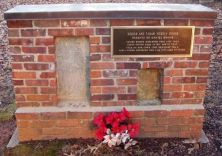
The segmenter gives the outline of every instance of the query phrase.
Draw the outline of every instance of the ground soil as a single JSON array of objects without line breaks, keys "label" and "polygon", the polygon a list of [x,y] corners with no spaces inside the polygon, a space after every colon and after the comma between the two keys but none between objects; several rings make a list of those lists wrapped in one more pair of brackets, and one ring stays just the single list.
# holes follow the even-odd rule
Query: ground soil
[{"label": "ground soil", "polygon": [[2,121],[0,121],[0,156],[1,156],[1,153],[5,147],[9,140],[12,134],[15,129],[16,125],[15,126],[15,121],[13,118],[12,120]]},{"label": "ground soil", "polygon": [[[220,156],[222,155],[222,2],[207,4],[218,11],[218,18],[215,23],[214,37],[213,50],[211,60],[208,88],[204,104],[206,111],[204,126],[204,130],[210,142],[207,144],[197,144],[199,143],[187,144],[183,143],[181,139],[139,139],[139,144],[125,151],[121,147],[113,148],[109,148],[104,145],[98,148],[94,155],[104,155],[110,156],[115,155],[149,155],[153,156],[164,155],[186,155],[209,156],[213,155]],[[5,155],[20,156],[36,156],[47,155],[45,156],[63,155],[72,153],[86,155],[93,155],[90,150],[94,149],[100,143],[93,139],[75,139],[69,140],[60,141],[56,140],[43,142],[31,142],[23,144],[13,149],[5,151]],[[61,1],[53,0],[48,1],[38,0],[7,0],[0,1],[1,13],[17,4],[42,3],[62,3],[63,1],[68,2],[68,0],[59,0]],[[0,123],[0,149],[6,146],[6,144],[15,127],[15,121],[5,121]],[[0,46],[7,45],[7,30],[5,21],[0,22],[1,44]],[[7,54],[7,48],[0,48],[4,54],[5,58]],[[4,65],[4,69],[8,72],[8,65]],[[7,55],[6,61],[10,60]],[[125,2],[128,0],[121,0],[121,2]],[[89,0],[83,1],[88,3]]]}]

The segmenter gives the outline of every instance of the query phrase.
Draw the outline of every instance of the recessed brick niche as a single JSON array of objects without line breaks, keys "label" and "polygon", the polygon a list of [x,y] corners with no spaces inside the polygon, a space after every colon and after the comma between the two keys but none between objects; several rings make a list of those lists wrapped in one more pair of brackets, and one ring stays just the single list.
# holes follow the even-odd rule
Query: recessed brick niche
[{"label": "recessed brick niche", "polygon": [[[133,119],[141,124],[140,137],[166,137],[195,138],[199,137],[204,117],[204,110],[203,103],[208,76],[208,69],[211,50],[212,34],[216,12],[206,7],[199,5],[165,4],[74,4],[18,6],[6,12],[5,16],[9,30],[9,47],[12,58],[13,78],[17,109],[16,116],[20,141],[87,137],[94,137],[92,122],[93,116],[99,112],[120,111],[124,105],[131,113]],[[111,26],[195,26],[194,44],[191,57],[152,57],[148,58],[115,57],[111,56]]]}]

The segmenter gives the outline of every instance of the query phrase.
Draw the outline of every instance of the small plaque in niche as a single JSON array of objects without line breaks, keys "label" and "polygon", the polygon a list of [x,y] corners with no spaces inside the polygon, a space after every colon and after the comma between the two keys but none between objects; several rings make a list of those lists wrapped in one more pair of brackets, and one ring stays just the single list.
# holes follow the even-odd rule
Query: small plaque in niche
[{"label": "small plaque in niche", "polygon": [[111,27],[111,50],[114,57],[192,57],[192,51],[194,36],[194,32],[195,26],[154,26],[146,27],[141,26],[137,27],[131,26],[120,26],[116,27]]}]

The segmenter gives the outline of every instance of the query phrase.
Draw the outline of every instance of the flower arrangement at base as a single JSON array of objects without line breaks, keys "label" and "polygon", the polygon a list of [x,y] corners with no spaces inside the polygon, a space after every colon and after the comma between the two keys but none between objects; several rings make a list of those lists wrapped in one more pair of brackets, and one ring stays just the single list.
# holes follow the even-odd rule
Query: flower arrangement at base
[{"label": "flower arrangement at base", "polygon": [[109,147],[115,146],[124,145],[124,149],[126,149],[131,146],[136,144],[138,142],[132,139],[138,135],[139,131],[139,124],[137,123],[131,123],[130,119],[130,115],[128,111],[124,108],[123,108],[121,112],[114,112],[106,114],[101,113],[96,116],[93,121],[96,126],[97,126],[96,133],[96,138],[104,143],[107,143]]}]

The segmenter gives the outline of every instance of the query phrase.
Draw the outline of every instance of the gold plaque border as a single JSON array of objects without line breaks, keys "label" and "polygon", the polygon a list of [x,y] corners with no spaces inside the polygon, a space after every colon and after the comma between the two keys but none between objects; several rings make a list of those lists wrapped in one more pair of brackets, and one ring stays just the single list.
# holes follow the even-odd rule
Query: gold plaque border
[{"label": "gold plaque border", "polygon": [[[115,58],[123,57],[124,58],[130,57],[130,58],[134,57],[132,58],[143,58],[141,57],[145,58],[160,57],[192,57],[193,46],[194,42],[195,26],[111,26],[111,56]],[[169,28],[178,28],[191,29],[192,31],[191,41],[191,45],[189,54],[177,54],[161,55],[114,55],[113,52],[113,34],[114,36],[113,31],[115,29],[130,29],[128,28],[139,29],[144,28],[148,29],[155,28],[163,28],[161,29]]]}]

